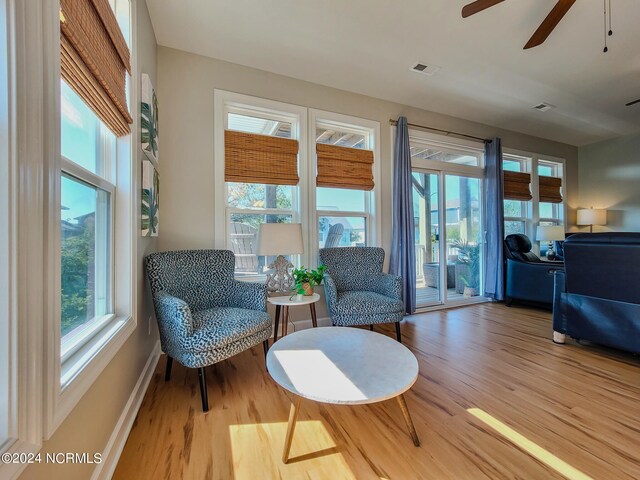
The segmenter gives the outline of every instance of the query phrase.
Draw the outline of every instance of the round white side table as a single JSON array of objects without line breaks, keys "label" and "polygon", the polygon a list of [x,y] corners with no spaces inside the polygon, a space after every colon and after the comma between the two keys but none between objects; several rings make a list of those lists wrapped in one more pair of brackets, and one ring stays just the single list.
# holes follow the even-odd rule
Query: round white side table
[{"label": "round white side table", "polygon": [[415,446],[420,443],[403,395],[415,382],[418,376],[418,362],[413,353],[402,344],[384,335],[357,328],[322,327],[298,331],[282,338],[268,350],[266,362],[268,372],[275,382],[296,396],[291,404],[287,431],[283,453],[283,462],[287,464],[300,405],[301,397],[323,403],[350,405],[369,404],[395,398],[400,406],[407,428]]},{"label": "round white side table", "polygon": [[275,305],[276,311],[275,315],[274,334],[274,343],[278,338],[278,328],[282,309],[282,337],[288,334],[287,333],[289,318],[289,308],[304,305],[309,305],[313,327],[317,327],[317,322],[315,304],[320,298],[319,294],[315,293],[309,296],[303,296],[301,300],[297,300],[295,294],[292,300],[290,295],[269,297],[267,300],[270,304]]}]

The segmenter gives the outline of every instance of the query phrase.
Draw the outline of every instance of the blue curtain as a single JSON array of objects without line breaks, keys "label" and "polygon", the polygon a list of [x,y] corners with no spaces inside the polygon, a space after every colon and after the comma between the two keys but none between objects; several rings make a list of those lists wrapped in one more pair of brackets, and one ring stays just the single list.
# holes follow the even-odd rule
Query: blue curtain
[{"label": "blue curtain", "polygon": [[397,124],[394,151],[394,178],[392,198],[393,221],[390,263],[390,273],[401,276],[403,280],[403,297],[406,314],[412,314],[416,309],[416,276],[415,253],[415,231],[412,189],[412,180],[411,159],[407,121],[406,117],[399,117]]},{"label": "blue curtain", "polygon": [[485,207],[486,220],[485,243],[485,256],[486,262],[484,289],[484,296],[498,300],[504,300],[505,289],[504,282],[504,217],[503,202],[504,198],[503,185],[503,162],[501,142],[500,138],[495,138],[485,143],[485,178],[486,184]]}]

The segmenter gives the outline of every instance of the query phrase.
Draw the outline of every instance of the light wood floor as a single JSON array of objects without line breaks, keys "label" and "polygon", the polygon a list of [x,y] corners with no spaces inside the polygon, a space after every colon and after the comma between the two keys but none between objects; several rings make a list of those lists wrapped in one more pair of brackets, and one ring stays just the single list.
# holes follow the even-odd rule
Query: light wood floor
[{"label": "light wood floor", "polygon": [[[164,356],[160,361],[118,465],[114,479],[268,479],[273,478],[348,479],[560,479],[566,477],[526,451],[526,445],[517,446],[467,410],[475,407],[485,412],[527,440],[555,456],[548,463],[564,462],[577,470],[567,476],[580,479],[580,473],[596,479],[640,479],[640,359],[597,347],[569,343],[563,347],[552,343],[550,313],[531,309],[484,304],[415,316],[402,324],[405,344],[418,356],[421,376],[406,397],[422,446],[414,448],[395,400],[368,406],[331,406],[304,400],[293,442],[290,465],[280,462],[290,403],[288,395],[272,381],[265,371],[261,345],[208,369],[210,412],[202,414],[196,372],[175,364],[171,382],[163,382]],[[383,331],[392,337],[392,328]]]}]

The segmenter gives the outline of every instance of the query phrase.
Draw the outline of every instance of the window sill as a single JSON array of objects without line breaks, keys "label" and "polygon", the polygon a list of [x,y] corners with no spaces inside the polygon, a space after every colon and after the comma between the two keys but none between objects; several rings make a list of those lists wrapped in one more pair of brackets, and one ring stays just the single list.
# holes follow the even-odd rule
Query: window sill
[{"label": "window sill", "polygon": [[110,314],[94,319],[81,327],[70,332],[62,338],[61,359],[63,366],[79,351],[86,345],[93,342],[94,337],[99,336],[103,329],[109,326],[116,315]]},{"label": "window sill", "polygon": [[47,433],[50,437],[93,384],[133,332],[136,327],[135,319],[130,316],[116,318],[95,335],[93,339],[73,353],[60,368],[60,385],[54,394],[53,405],[49,412]]}]

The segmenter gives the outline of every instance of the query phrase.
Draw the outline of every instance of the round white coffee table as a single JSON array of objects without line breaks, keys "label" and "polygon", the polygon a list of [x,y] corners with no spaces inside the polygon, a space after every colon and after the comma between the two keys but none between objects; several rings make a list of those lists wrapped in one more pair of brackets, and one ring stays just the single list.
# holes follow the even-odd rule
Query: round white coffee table
[{"label": "round white coffee table", "polygon": [[419,440],[402,394],[414,384],[418,375],[418,364],[416,358],[404,345],[384,335],[361,329],[338,327],[322,327],[298,331],[280,339],[269,349],[266,360],[268,372],[276,383],[296,396],[291,406],[283,454],[283,462],[287,463],[300,405],[301,398],[327,403],[353,405],[375,403],[396,397],[414,445],[419,446]]},{"label": "round white coffee table", "polygon": [[268,302],[276,306],[274,330],[274,343],[278,338],[278,329],[280,318],[281,307],[283,307],[282,318],[282,334],[283,338],[287,334],[289,318],[289,308],[292,307],[305,305],[309,305],[313,327],[317,327],[315,304],[320,298],[319,294],[314,293],[314,294],[307,296],[302,296],[302,299],[298,300],[294,294],[293,298],[289,295],[268,297]]}]

